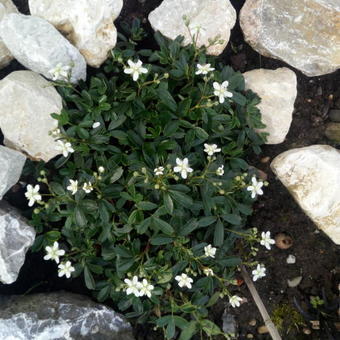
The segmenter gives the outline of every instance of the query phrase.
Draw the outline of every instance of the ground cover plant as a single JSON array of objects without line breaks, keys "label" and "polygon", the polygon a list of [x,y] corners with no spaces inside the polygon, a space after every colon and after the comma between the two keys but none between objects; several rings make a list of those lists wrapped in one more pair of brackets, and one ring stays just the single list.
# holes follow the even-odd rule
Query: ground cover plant
[{"label": "ground cover plant", "polygon": [[[144,33],[137,20],[125,36],[120,35],[120,41],[112,52],[112,57],[98,74],[76,87],[68,82],[73,65],[58,65],[51,71],[64,101],[64,108],[61,114],[52,114],[59,123],[59,128],[51,132],[56,139],[63,156],[46,165],[40,164],[36,169],[38,184],[28,184],[26,195],[30,206],[35,205],[31,222],[39,232],[33,250],[46,249],[45,259],[57,261],[60,276],[68,277],[83,275],[87,287],[92,290],[99,301],[114,300],[124,315],[141,323],[148,322],[163,330],[166,338],[190,339],[196,333],[212,336],[224,333],[208,317],[209,308],[221,297],[227,296],[232,307],[240,306],[240,298],[232,293],[236,267],[252,253],[246,245],[258,240],[268,248],[272,241],[267,233],[259,240],[255,230],[246,228],[246,219],[252,212],[252,205],[264,184],[244,160],[246,152],[259,152],[264,138],[254,131],[263,126],[258,108],[259,98],[252,91],[245,91],[243,75],[206,54],[204,48],[198,48],[195,43],[199,30],[188,27],[192,32],[193,44],[182,48],[180,37],[173,41],[168,41],[157,32],[155,36],[158,46],[155,50],[140,48]],[[254,281],[265,275],[265,268],[260,264],[255,264]],[[218,38],[210,44],[219,43]],[[238,251],[233,247],[238,243]]]}]

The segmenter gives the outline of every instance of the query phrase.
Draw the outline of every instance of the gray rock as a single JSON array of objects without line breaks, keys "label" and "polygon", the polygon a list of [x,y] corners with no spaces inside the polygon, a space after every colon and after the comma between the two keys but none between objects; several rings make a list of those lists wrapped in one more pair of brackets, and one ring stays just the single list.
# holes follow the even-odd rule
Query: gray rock
[{"label": "gray rock", "polygon": [[325,134],[328,139],[334,142],[339,143],[340,143],[340,123],[338,123],[332,122],[334,123],[329,123],[326,125]]},{"label": "gray rock", "polygon": [[17,183],[21,175],[22,170],[26,160],[26,157],[21,153],[3,146],[0,146],[0,201],[3,196],[13,185]]},{"label": "gray rock", "polygon": [[120,315],[113,310],[103,305],[93,302],[89,298],[79,295],[63,292],[55,292],[53,293],[47,293],[22,296],[3,297],[0,312],[0,339],[5,339],[15,334],[17,340],[129,340],[134,340],[130,324]]},{"label": "gray rock", "polygon": [[332,120],[334,122],[340,122],[340,109],[332,109],[331,111],[330,109],[329,116],[330,120]]},{"label": "gray rock", "polygon": [[[20,270],[24,263],[27,250],[31,247],[35,239],[35,232],[33,228],[27,224],[26,220],[12,207],[4,201],[0,201],[0,282],[7,284],[10,284],[16,281]],[[2,326],[0,326],[0,339],[4,339],[1,335]]]},{"label": "gray rock", "polygon": [[296,0],[247,0],[240,13],[240,23],[246,41],[258,52],[263,55],[282,60],[301,71],[308,76],[317,76],[333,72],[340,67],[340,0],[306,0],[302,1]]},{"label": "gray rock", "polygon": [[18,61],[27,68],[35,72],[40,73],[46,77],[52,79],[50,71],[60,64],[64,66],[72,66],[71,82],[76,82],[86,78],[86,63],[84,58],[75,47],[68,42],[56,28],[45,20],[37,17],[12,13],[5,16],[0,24],[0,36],[7,47]]}]

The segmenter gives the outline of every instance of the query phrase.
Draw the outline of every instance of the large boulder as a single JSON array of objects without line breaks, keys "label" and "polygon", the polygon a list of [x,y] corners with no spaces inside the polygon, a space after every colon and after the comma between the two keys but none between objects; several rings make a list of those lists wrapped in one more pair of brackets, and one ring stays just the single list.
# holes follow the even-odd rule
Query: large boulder
[{"label": "large boulder", "polygon": [[38,74],[30,71],[15,71],[0,81],[0,100],[1,104],[0,123],[0,128],[5,137],[4,144],[9,147],[25,153],[31,158],[35,160],[43,160],[46,162],[60,153],[56,148],[56,142],[49,132],[57,127],[57,121],[51,117],[51,113],[60,113],[62,108],[62,99],[56,90],[48,81]]},{"label": "large boulder", "polygon": [[[12,55],[6,46],[3,42],[1,38],[0,39],[0,69],[5,67],[13,60],[13,56]],[[18,13],[18,11],[16,7],[11,0],[0,0],[0,22],[5,15],[9,13]]]},{"label": "large boulder", "polygon": [[130,324],[120,315],[113,310],[103,305],[94,302],[84,296],[63,292],[56,292],[52,293],[47,293],[22,296],[2,296],[0,300],[1,305],[0,314],[0,339],[5,339],[14,335],[16,340],[59,340],[63,339],[92,340],[96,339],[101,340],[134,340]]},{"label": "large boulder", "polygon": [[297,79],[294,72],[287,68],[283,67],[275,70],[263,69],[257,69],[244,73],[245,83],[246,89],[249,89],[258,94],[261,99],[261,101],[258,107],[261,112],[262,117],[262,121],[267,127],[259,131],[268,133],[266,144],[277,144],[283,142],[289,130],[292,120],[292,116],[294,108],[294,104],[297,94]]},{"label": "large boulder", "polygon": [[282,60],[301,71],[308,76],[317,76],[333,72],[340,67],[340,0],[306,0],[302,1],[282,0],[247,0],[240,13],[240,24],[247,42],[258,52],[263,55]]},{"label": "large boulder", "polygon": [[35,72],[40,73],[47,78],[52,79],[54,74],[51,71],[60,65],[72,67],[71,78],[71,82],[76,82],[86,78],[86,63],[84,58],[79,52],[55,27],[45,20],[37,17],[12,13],[4,16],[0,24],[0,36],[8,49],[19,62],[27,68]]},{"label": "large boulder", "polygon": [[27,158],[21,153],[3,146],[0,146],[0,201],[3,196],[13,185],[17,183],[21,175],[23,167]]},{"label": "large boulder", "polygon": [[324,145],[313,145],[311,146],[289,150],[277,156],[271,163],[271,167],[274,172],[289,191],[306,214],[313,220],[315,224],[329,236],[336,244],[340,244],[340,155],[340,151],[330,146]]},{"label": "large boulder", "polygon": [[[7,284],[10,284],[16,281],[20,270],[24,263],[27,250],[31,247],[35,239],[35,232],[33,228],[27,224],[26,220],[12,207],[8,205],[5,201],[0,201],[0,282]],[[0,328],[0,339],[4,339],[1,335],[1,325]]]},{"label": "large boulder", "polygon": [[[230,31],[236,23],[236,11],[228,0],[217,0],[213,1],[195,0],[184,0],[180,1],[174,0],[164,0],[161,5],[149,14],[149,20],[154,30],[159,31],[167,38],[174,39],[181,34],[184,38],[184,45],[192,44],[192,35],[196,35],[199,29],[197,43],[198,46],[209,46],[209,40],[218,37],[223,40],[223,43],[211,46],[207,50],[208,54],[215,55],[221,54],[228,43],[230,36]],[[186,16],[190,23],[188,29],[182,16]]]},{"label": "large boulder", "polygon": [[52,24],[59,30],[78,48],[80,52],[85,58],[88,64],[94,67],[98,67],[107,59],[109,51],[115,46],[117,38],[117,30],[112,22],[118,17],[123,5],[123,0],[29,0],[29,5],[31,14],[45,19]]}]

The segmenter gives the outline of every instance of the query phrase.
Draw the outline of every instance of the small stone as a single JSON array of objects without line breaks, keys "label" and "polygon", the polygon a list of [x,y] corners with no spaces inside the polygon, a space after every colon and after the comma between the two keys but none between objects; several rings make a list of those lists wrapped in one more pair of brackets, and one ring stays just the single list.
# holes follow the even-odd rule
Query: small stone
[{"label": "small stone", "polygon": [[257,323],[256,319],[253,319],[249,321],[249,325],[253,327],[253,325],[254,327]]},{"label": "small stone", "polygon": [[[13,56],[3,42],[1,38],[0,39],[0,69],[5,67],[13,60]],[[0,22],[5,15],[9,13],[18,13],[17,7],[13,4],[12,0],[0,0]]]},{"label": "small stone", "polygon": [[18,296],[3,296],[1,300],[0,319],[0,340],[12,339],[13,334],[21,336],[14,339],[34,339],[38,340],[57,339],[83,339],[118,340],[134,340],[131,325],[119,314],[112,309],[101,304],[95,302],[85,296],[63,292],[55,292],[51,293],[46,293]]},{"label": "small stone", "polygon": [[35,160],[43,160],[46,162],[60,153],[56,148],[57,144],[53,137],[49,135],[49,131],[55,129],[58,124],[57,120],[51,117],[51,113],[60,113],[62,108],[62,99],[56,90],[48,81],[38,74],[30,71],[14,71],[0,81],[0,100],[1,104],[0,127],[5,138],[4,143],[8,147],[21,151],[30,157]]},{"label": "small stone", "polygon": [[115,46],[117,39],[117,30],[113,23],[116,18],[118,17],[123,5],[123,0],[29,0],[30,14],[43,18],[53,25],[66,36],[68,40],[76,46],[84,57],[89,65],[93,67],[98,67],[107,59],[109,51]]},{"label": "small stone", "polygon": [[311,330],[310,329],[305,327],[304,329],[303,327],[303,333],[307,335],[310,335],[311,334]]},{"label": "small stone", "polygon": [[303,277],[301,276],[297,276],[299,277],[296,277],[292,279],[288,279],[287,282],[287,283],[290,288],[294,288],[298,286],[301,282]]},{"label": "small stone", "polygon": [[293,242],[292,238],[288,235],[284,233],[280,233],[275,236],[275,243],[278,248],[282,249],[286,249],[290,248],[293,244]]},{"label": "small stone", "polygon": [[283,67],[275,70],[257,69],[247,72],[243,74],[245,81],[245,88],[249,89],[258,94],[262,101],[257,106],[261,113],[261,120],[267,126],[264,128],[257,131],[269,133],[266,144],[278,144],[283,142],[289,130],[291,124],[295,101],[297,94],[297,79],[294,72],[287,68]]},{"label": "small stone", "polygon": [[[27,224],[26,220],[12,207],[4,201],[0,201],[0,282],[6,284],[10,284],[16,281],[20,270],[25,260],[26,253],[33,243],[35,239],[35,232],[33,228]],[[0,335],[2,328],[0,325]],[[0,336],[3,340],[5,338]]]},{"label": "small stone", "polygon": [[332,120],[334,122],[340,122],[340,110],[338,109],[333,109],[329,111],[329,116],[330,120]]},{"label": "small stone", "polygon": [[[220,55],[229,42],[230,35],[230,31],[235,24],[236,20],[236,11],[228,0],[203,1],[199,0],[184,0],[178,1],[168,0],[164,0],[159,7],[150,13],[148,18],[151,25],[155,31],[159,31],[166,37],[174,40],[179,35],[184,36],[184,45],[192,44],[192,35],[197,35],[197,30],[199,30],[197,45],[201,47],[210,45],[209,40],[218,37],[223,40],[223,43],[211,46],[207,48],[207,53],[211,55]],[[186,16],[190,22],[188,29],[182,16]]]},{"label": "small stone", "polygon": [[26,160],[26,157],[21,153],[3,146],[0,146],[0,201],[4,194],[14,185],[18,182],[22,172],[22,170]]},{"label": "small stone", "polygon": [[52,79],[52,75],[50,71],[59,64],[72,67],[71,82],[76,82],[81,79],[86,80],[86,63],[84,58],[75,47],[68,42],[52,25],[43,19],[37,17],[24,15],[20,14],[10,13],[3,18],[0,24],[0,36],[7,47],[15,58],[23,65],[27,68],[35,72],[40,73],[47,78]]},{"label": "small stone", "polygon": [[263,162],[264,164],[269,162],[270,161],[270,157],[268,155],[267,157],[264,157],[260,160],[262,164]]},{"label": "small stone", "polygon": [[321,329],[320,328],[320,321],[318,320],[314,320],[310,321],[310,322],[312,326],[312,329],[317,330]]},{"label": "small stone", "polygon": [[247,339],[253,339],[254,337],[254,335],[250,333],[249,332],[246,336]]},{"label": "small stone", "polygon": [[237,323],[233,314],[227,311],[227,309],[225,309],[223,314],[222,317],[222,328],[224,333],[229,334],[237,334],[237,330],[238,328]]},{"label": "small stone", "polygon": [[340,143],[340,123],[328,123],[326,126],[325,133],[326,137],[330,140],[334,142]]},{"label": "small stone", "polygon": [[258,326],[257,332],[260,334],[264,334],[269,333],[267,326],[263,325],[259,327]]},{"label": "small stone", "polygon": [[287,258],[286,260],[287,264],[295,264],[296,262],[296,257],[294,255],[290,254]]},{"label": "small stone", "polygon": [[271,163],[271,167],[273,171],[295,199],[306,214],[313,220],[315,224],[333,240],[336,244],[340,244],[340,198],[339,194],[340,190],[340,151],[328,145],[313,145],[306,147],[294,149],[285,152],[276,157]]},{"label": "small stone", "polygon": [[240,23],[246,41],[259,53],[266,56],[282,60],[292,66],[298,69],[308,76],[317,76],[333,72],[340,67],[340,56],[339,52],[340,38],[339,30],[340,16],[340,4],[338,0],[306,0],[302,1],[282,0],[247,0],[240,13]]}]

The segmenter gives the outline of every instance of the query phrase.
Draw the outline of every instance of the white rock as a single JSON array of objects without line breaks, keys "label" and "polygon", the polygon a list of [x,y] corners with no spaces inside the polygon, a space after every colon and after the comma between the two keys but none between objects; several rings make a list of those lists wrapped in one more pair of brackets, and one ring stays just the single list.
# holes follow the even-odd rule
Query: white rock
[{"label": "white rock", "polygon": [[259,131],[269,133],[266,144],[277,144],[283,142],[289,130],[292,120],[292,115],[294,108],[294,104],[297,94],[297,80],[294,72],[287,68],[283,67],[275,70],[257,69],[244,73],[246,89],[249,89],[258,94],[261,99],[261,101],[258,107],[262,115],[262,121],[267,127]]},{"label": "white rock", "polygon": [[324,145],[312,145],[312,146],[289,150],[279,155],[272,161],[271,166],[273,171],[287,188],[304,211],[314,222],[317,226],[327,234],[336,244],[340,244],[340,151],[330,146]]},{"label": "white rock", "polygon": [[25,260],[25,256],[28,249],[33,244],[35,237],[35,230],[27,224],[27,223],[14,208],[10,206],[4,201],[0,201],[0,282],[7,284],[10,284],[16,281],[20,270]]},{"label": "white rock", "polygon": [[51,113],[60,113],[62,108],[62,98],[51,84],[41,76],[31,71],[17,71],[11,73],[0,81],[0,99],[1,105],[0,124],[0,128],[5,137],[5,145],[17,150],[23,152],[35,160],[43,160],[46,162],[60,153],[55,148],[57,144],[49,132],[57,127],[57,121],[51,117]]},{"label": "white rock", "polygon": [[74,46],[72,45],[52,25],[43,19],[36,17],[12,13],[5,16],[0,24],[0,36],[7,47],[18,61],[27,68],[35,72],[43,74],[46,77],[51,79],[51,75],[50,71],[59,64],[67,66],[72,66],[71,82],[76,82],[81,79],[86,79],[86,63],[84,58]]},{"label": "white rock", "polygon": [[17,183],[21,175],[22,170],[26,160],[26,157],[21,153],[3,146],[0,146],[0,201],[3,196],[13,185]]},{"label": "white rock", "polygon": [[29,0],[30,14],[43,18],[52,24],[59,30],[78,48],[80,52],[85,58],[88,64],[94,67],[99,67],[107,58],[109,51],[115,46],[117,38],[117,30],[112,22],[118,17],[123,5],[123,0]]},{"label": "white rock", "polygon": [[[7,66],[13,59],[12,55],[6,46],[3,42],[1,38],[0,39],[0,69]],[[16,7],[11,0],[0,0],[0,22],[5,15],[9,13],[18,13],[18,11]]]},{"label": "white rock", "polygon": [[289,287],[294,288],[298,286],[301,282],[303,277],[301,276],[300,276],[290,279],[287,280],[287,283]]},{"label": "white rock", "polygon": [[192,43],[192,38],[183,20],[183,14],[190,20],[190,29],[192,33],[196,34],[199,27],[199,33],[197,42],[198,46],[209,45],[209,39],[214,39],[218,36],[225,41],[221,44],[210,46],[207,50],[208,54],[215,55],[220,55],[227,45],[230,37],[230,31],[236,23],[236,11],[228,0],[212,0],[208,1],[204,0],[164,0],[161,5],[149,14],[149,20],[154,30],[159,31],[168,38],[173,39],[180,35],[184,36],[184,45]]},{"label": "white rock", "polygon": [[287,258],[286,260],[287,264],[295,264],[296,262],[296,257],[294,255],[290,254]]},{"label": "white rock", "polygon": [[258,52],[263,55],[282,60],[301,71],[308,76],[317,76],[333,72],[340,67],[340,0],[247,0],[240,13],[240,23],[246,41]]}]

